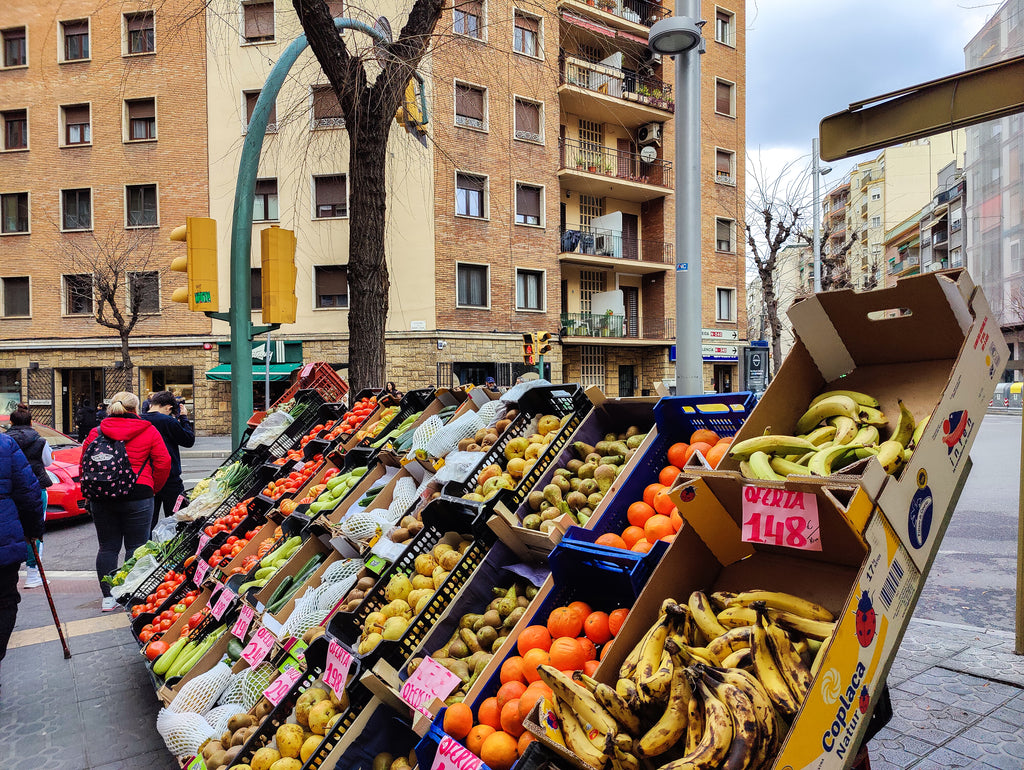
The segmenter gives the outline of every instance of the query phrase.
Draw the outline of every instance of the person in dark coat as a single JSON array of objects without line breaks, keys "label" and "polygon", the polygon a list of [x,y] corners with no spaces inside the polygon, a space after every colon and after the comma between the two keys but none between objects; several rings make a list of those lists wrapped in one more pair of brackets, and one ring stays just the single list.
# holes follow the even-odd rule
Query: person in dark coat
[{"label": "person in dark coat", "polygon": [[[108,416],[106,403],[101,402],[96,406],[95,417],[95,423],[93,427],[97,426]],[[84,438],[83,441],[84,444]]]},{"label": "person in dark coat", "polygon": [[15,625],[20,597],[18,590],[18,573],[21,562],[25,560],[26,540],[41,537],[43,532],[44,512],[40,485],[28,462],[15,440],[0,432],[0,662],[5,657],[9,641]]},{"label": "person in dark coat", "polygon": [[153,424],[161,435],[171,459],[171,467],[168,479],[163,488],[155,495],[152,525],[155,528],[159,520],[161,507],[165,517],[173,515],[177,498],[184,495],[184,490],[179,447],[194,447],[195,438],[185,405],[180,403],[170,391],[161,391],[151,395],[149,410],[141,415],[146,420]]},{"label": "person in dark coat", "polygon": [[[10,426],[7,433],[19,445],[42,489],[42,503],[45,512],[47,504],[47,488],[53,484],[46,470],[53,461],[51,448],[48,443],[31,425],[31,416],[27,405],[21,402],[10,416]],[[42,580],[31,545],[26,547],[26,561],[27,575],[24,587],[30,589],[42,586]],[[37,551],[41,554],[43,544],[41,536],[36,543]]]},{"label": "person in dark coat", "polygon": [[93,407],[89,399],[83,399],[76,411],[75,415],[75,419],[77,426],[77,438],[80,443],[84,441],[90,430],[98,424],[96,408]]}]

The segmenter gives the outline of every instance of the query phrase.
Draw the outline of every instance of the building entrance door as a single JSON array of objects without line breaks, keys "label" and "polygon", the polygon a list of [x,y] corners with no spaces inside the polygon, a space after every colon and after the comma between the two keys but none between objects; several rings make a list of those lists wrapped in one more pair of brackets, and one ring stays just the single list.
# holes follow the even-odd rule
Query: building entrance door
[{"label": "building entrance door", "polygon": [[620,365],[618,368],[618,386],[619,390],[618,397],[631,397],[635,395],[635,371],[633,365]]},{"label": "building entrance door", "polygon": [[93,407],[103,400],[103,369],[99,368],[60,369],[62,397],[62,404],[60,425],[58,429],[71,436],[76,436],[75,412],[83,400],[88,400]]},{"label": "building entrance door", "polygon": [[729,365],[714,365],[714,372],[715,391],[718,393],[726,393],[733,392],[732,375],[733,367]]}]

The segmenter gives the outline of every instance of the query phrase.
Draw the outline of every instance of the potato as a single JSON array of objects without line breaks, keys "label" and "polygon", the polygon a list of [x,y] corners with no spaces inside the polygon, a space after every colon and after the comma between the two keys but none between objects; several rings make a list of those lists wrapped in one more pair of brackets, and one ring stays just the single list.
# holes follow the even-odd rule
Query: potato
[{"label": "potato", "polygon": [[275,733],[275,738],[279,753],[286,758],[298,758],[304,739],[304,732],[302,726],[298,724],[287,723],[280,726]]},{"label": "potato", "polygon": [[281,758],[272,764],[269,770],[301,770],[303,763],[296,758]]}]

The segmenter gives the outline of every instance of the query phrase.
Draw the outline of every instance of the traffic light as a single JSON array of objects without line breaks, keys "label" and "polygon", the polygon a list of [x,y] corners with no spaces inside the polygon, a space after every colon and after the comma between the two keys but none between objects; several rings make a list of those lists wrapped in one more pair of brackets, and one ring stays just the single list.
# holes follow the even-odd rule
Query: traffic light
[{"label": "traffic light", "polygon": [[296,237],[293,231],[274,226],[261,230],[261,274],[262,296],[262,321],[269,324],[295,323],[297,304],[297,298],[295,293],[296,269],[295,265]]},{"label": "traffic light", "polygon": [[427,133],[428,120],[424,113],[420,90],[426,86],[418,83],[414,77],[408,81],[405,91],[403,102],[396,112],[395,117],[396,122],[408,132],[414,135]]},{"label": "traffic light", "polygon": [[185,242],[187,247],[187,256],[174,258],[169,269],[187,273],[187,287],[180,287],[172,293],[172,302],[188,303],[190,311],[215,312],[219,310],[216,220],[210,218],[188,217],[185,224],[174,229],[169,236],[171,241]]},{"label": "traffic light", "polygon": [[550,343],[552,335],[548,332],[537,332],[538,355],[542,357],[550,353],[552,349],[552,347]]},{"label": "traffic light", "polygon": [[523,359],[525,364],[531,366],[536,364],[535,345],[535,337],[534,333],[523,333]]}]

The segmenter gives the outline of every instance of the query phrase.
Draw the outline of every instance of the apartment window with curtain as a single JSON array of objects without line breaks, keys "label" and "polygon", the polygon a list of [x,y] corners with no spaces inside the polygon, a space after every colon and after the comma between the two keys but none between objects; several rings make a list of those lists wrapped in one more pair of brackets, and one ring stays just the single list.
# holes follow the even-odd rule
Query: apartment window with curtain
[{"label": "apartment window with curtain", "polygon": [[314,176],[315,218],[342,218],[347,216],[347,176],[343,174],[335,175]]},{"label": "apartment window with curtain", "polygon": [[720,114],[732,117],[735,117],[735,103],[734,99],[735,91],[735,85],[727,81],[716,79],[716,102],[715,111]]},{"label": "apartment window with curtain", "polygon": [[733,228],[734,222],[728,219],[716,218],[716,250],[723,252],[734,252],[733,233]]},{"label": "apartment window with curtain", "polygon": [[455,86],[455,124],[462,127],[482,130],[486,130],[486,89],[457,82]]},{"label": "apartment window with curtain", "polygon": [[64,311],[65,315],[93,315],[94,290],[92,274],[69,274],[63,276]]},{"label": "apartment window with curtain", "polygon": [[146,271],[144,272],[132,272],[128,273],[129,283],[129,298],[132,305],[138,302],[139,313],[155,314],[160,312],[159,279],[159,273],[155,271]]},{"label": "apartment window with curtain", "polygon": [[468,0],[458,4],[453,11],[453,31],[457,34],[463,35],[477,39],[482,39],[483,3],[476,0]]},{"label": "apartment window with curtain", "polygon": [[516,183],[516,194],[515,199],[516,203],[515,220],[517,224],[532,225],[538,226],[542,224],[542,214],[543,188],[535,185]]},{"label": "apartment window with curtain", "polygon": [[[242,91],[245,104],[245,119],[244,130],[247,131],[260,94],[260,90]],[[276,107],[276,101],[271,106],[270,113],[268,117],[267,132],[272,133],[277,132]]]},{"label": "apartment window with curtain", "polygon": [[91,206],[91,189],[70,189],[61,191],[62,229],[68,231],[92,229]]},{"label": "apartment window with curtain", "polygon": [[129,141],[140,141],[157,139],[157,129],[155,111],[155,98],[150,98],[126,100],[127,137]]},{"label": "apartment window with curtain", "polygon": [[348,308],[347,266],[314,266],[315,292],[315,307],[323,309]]},{"label": "apartment window with curtain", "polygon": [[29,232],[29,192],[19,192],[17,193],[7,193],[0,195],[0,234],[24,234]]},{"label": "apartment window with curtain", "polygon": [[328,85],[317,85],[312,87],[312,128],[340,128],[345,126],[344,116],[336,94],[332,86]]},{"label": "apartment window with curtain", "polygon": [[279,220],[278,197],[278,183],[276,178],[270,179],[260,179],[256,181],[253,214],[253,221],[275,221]]},{"label": "apartment window with curtain", "polygon": [[485,177],[462,173],[456,173],[456,214],[463,217],[486,218],[487,214],[486,203],[486,195],[487,181]]},{"label": "apartment window with curtain", "polygon": [[128,227],[152,227],[158,225],[157,188],[155,184],[146,184],[144,185],[132,185],[126,186],[126,219]]},{"label": "apartment window with curtain", "polygon": [[716,183],[732,185],[736,184],[735,173],[735,153],[727,150],[716,149]]},{"label": "apartment window with curtain", "polygon": [[516,97],[515,102],[515,139],[520,140],[538,142],[543,142],[541,104]]},{"label": "apartment window with curtain", "polygon": [[64,145],[72,145],[89,144],[91,140],[90,109],[89,104],[79,104],[61,106],[62,118],[64,125]]},{"label": "apartment window with curtain", "polygon": [[730,46],[735,46],[735,14],[725,9],[720,8],[716,8],[715,21],[715,40],[720,43]]},{"label": "apartment window with curtain", "polygon": [[83,18],[82,20],[66,21],[59,23],[63,39],[62,48],[63,61],[67,62],[79,60],[85,60],[90,58],[89,28],[89,21]]},{"label": "apartment window with curtain", "polygon": [[517,9],[514,13],[514,31],[513,48],[515,52],[532,57],[540,57],[540,18],[522,13]]},{"label": "apartment window with curtain", "polygon": [[26,27],[4,29],[0,34],[3,48],[3,68],[27,66]]},{"label": "apartment window with curtain", "polygon": [[28,148],[28,131],[27,110],[21,109],[0,112],[0,117],[3,123],[3,150],[22,150]]},{"label": "apartment window with curtain", "polygon": [[125,14],[126,47],[128,55],[136,55],[154,53],[155,49],[154,24],[154,16],[152,10],[144,12]]},{"label": "apartment window with curtain", "polygon": [[485,308],[489,305],[489,286],[488,265],[457,263],[456,268],[457,293],[456,302],[458,307]]},{"label": "apartment window with curtain", "polygon": [[716,288],[716,320],[723,321],[735,321],[735,290],[728,288]]},{"label": "apartment window with curtain", "polygon": [[540,311],[544,309],[545,290],[544,283],[544,272],[537,270],[516,269],[516,304],[517,310],[531,310]]},{"label": "apartment window with curtain", "polygon": [[4,277],[0,280],[3,286],[3,300],[2,317],[11,318],[30,317],[30,279],[26,276],[19,276],[15,277]]},{"label": "apartment window with curtain", "polygon": [[274,2],[257,2],[243,2],[242,6],[243,16],[243,37],[245,43],[273,42],[275,35]]}]

